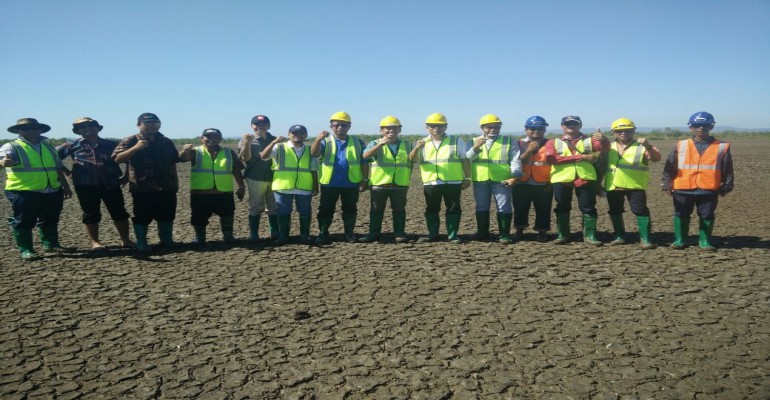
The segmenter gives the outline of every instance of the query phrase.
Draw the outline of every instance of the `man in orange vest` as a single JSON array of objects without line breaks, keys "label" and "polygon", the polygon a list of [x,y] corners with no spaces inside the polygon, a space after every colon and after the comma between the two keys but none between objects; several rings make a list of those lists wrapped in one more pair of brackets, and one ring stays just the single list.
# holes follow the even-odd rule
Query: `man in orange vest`
[{"label": "man in orange vest", "polygon": [[716,251],[711,241],[718,198],[732,191],[734,186],[734,172],[729,142],[722,142],[709,135],[715,124],[714,116],[707,112],[697,112],[690,117],[688,125],[693,137],[686,140],[679,141],[668,157],[664,169],[661,186],[663,190],[672,195],[675,209],[674,220],[675,241],[671,244],[671,248],[682,249],[686,247],[684,241],[688,234],[691,214],[696,205],[699,218],[699,247],[707,251]]},{"label": "man in orange vest", "polygon": [[[537,233],[537,241],[546,242],[551,223],[551,210],[553,199],[553,192],[550,182],[550,165],[546,160],[546,141],[545,134],[548,124],[542,116],[531,116],[525,122],[525,129],[526,137],[518,141],[520,155],[518,161],[524,174],[521,178],[513,178],[509,181],[513,188],[514,224],[515,230],[514,239],[519,240],[523,237],[524,229],[529,226],[528,218],[531,206],[535,208],[535,220],[534,229]],[[514,181],[518,182],[513,186]]]}]

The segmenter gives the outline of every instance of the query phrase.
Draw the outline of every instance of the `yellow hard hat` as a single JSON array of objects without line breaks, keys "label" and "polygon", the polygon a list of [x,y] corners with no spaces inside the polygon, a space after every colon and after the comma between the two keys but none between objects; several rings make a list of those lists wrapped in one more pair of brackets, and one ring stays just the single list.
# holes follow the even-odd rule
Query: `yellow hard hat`
[{"label": "yellow hard hat", "polygon": [[480,126],[482,126],[486,124],[498,124],[496,123],[502,124],[502,122],[499,117],[493,114],[485,114],[480,120]]},{"label": "yellow hard hat", "polygon": [[395,126],[402,127],[401,123],[399,119],[393,116],[387,116],[382,119],[380,123],[380,127]]},{"label": "yellow hard hat", "polygon": [[446,125],[447,121],[446,117],[442,114],[438,113],[434,113],[429,115],[426,119],[426,124],[442,124]]},{"label": "yellow hard hat", "polygon": [[634,122],[627,118],[620,118],[612,122],[611,126],[611,130],[615,131],[618,130],[629,130],[636,129]]},{"label": "yellow hard hat", "polygon": [[342,111],[334,113],[330,118],[330,121],[344,121],[350,123],[351,123],[351,118],[349,114],[345,112]]}]

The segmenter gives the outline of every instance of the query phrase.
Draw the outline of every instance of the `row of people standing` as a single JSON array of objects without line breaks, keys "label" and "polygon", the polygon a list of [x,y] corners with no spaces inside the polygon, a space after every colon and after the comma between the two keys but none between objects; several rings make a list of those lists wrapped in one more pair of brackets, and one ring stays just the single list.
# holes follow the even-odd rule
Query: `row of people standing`
[{"label": "row of people standing", "polygon": [[[100,204],[103,200],[120,234],[122,246],[135,246],[128,236],[128,217],[119,186],[128,183],[134,206],[133,227],[139,252],[149,251],[147,233],[152,220],[157,222],[160,245],[172,245],[178,186],[175,163],[192,161],[190,204],[196,244],[206,243],[206,227],[212,214],[218,214],[224,239],[232,242],[235,206],[233,196],[243,199],[248,189],[250,239],[258,239],[261,215],[267,213],[271,237],[279,244],[288,243],[293,202],[299,211],[300,241],[310,245],[311,197],[320,191],[317,245],[330,243],[329,229],[337,202],[341,202],[345,241],[358,241],[354,232],[359,192],[372,189],[369,232],[361,242],[378,242],[388,199],[391,204],[395,242],[406,242],[406,201],[413,163],[419,165],[426,205],[427,242],[439,240],[441,201],[445,204],[445,219],[448,241],[462,242],[458,235],[461,213],[460,191],[473,185],[478,240],[489,239],[490,199],[495,199],[501,243],[509,243],[521,238],[528,223],[530,207],[534,207],[537,241],[547,241],[552,201],[556,199],[557,245],[569,241],[569,224],[573,193],[582,214],[584,241],[596,245],[596,196],[604,184],[616,237],[612,244],[625,244],[623,213],[626,198],[637,219],[642,248],[652,248],[649,238],[651,224],[645,196],[650,162],[661,160],[660,152],[644,138],[634,139],[635,125],[624,117],[613,122],[614,143],[599,130],[590,137],[581,133],[582,121],[576,115],[562,118],[563,137],[545,140],[546,120],[536,115],[525,122],[526,137],[520,141],[500,134],[502,120],[488,113],[479,121],[483,134],[467,145],[461,138],[447,135],[448,122],[443,114],[431,114],[426,120],[427,137],[413,144],[400,140],[401,122],[391,115],[380,121],[381,138],[365,144],[347,133],[352,125],[350,115],[339,111],[330,118],[331,133],[323,130],[308,147],[306,127],[296,124],[289,129],[288,138],[271,136],[269,118],[260,114],[251,120],[254,133],[245,134],[236,152],[220,146],[222,133],[213,127],[202,132],[200,146],[186,145],[178,152],[172,141],[159,132],[160,120],[152,113],[141,114],[136,124],[140,132],[117,143],[97,136],[103,127],[91,118],[78,118],[72,128],[81,138],[51,150],[40,135],[51,128],[28,117],[7,129],[20,137],[0,148],[0,165],[7,169],[6,194],[13,206],[13,233],[23,259],[35,258],[30,227],[38,225],[45,251],[61,251],[56,228],[64,199],[71,196],[60,159],[73,156],[73,181],[83,213],[83,222],[94,252],[106,250],[99,239]],[[675,248],[683,248],[692,209],[698,205],[700,248],[713,250],[710,240],[718,196],[733,190],[733,172],[729,146],[708,135],[715,123],[711,113],[694,113],[688,122],[694,138],[679,142],[667,160],[662,187],[674,197]],[[129,164],[124,174],[118,163]],[[515,233],[510,235],[512,221]]]}]

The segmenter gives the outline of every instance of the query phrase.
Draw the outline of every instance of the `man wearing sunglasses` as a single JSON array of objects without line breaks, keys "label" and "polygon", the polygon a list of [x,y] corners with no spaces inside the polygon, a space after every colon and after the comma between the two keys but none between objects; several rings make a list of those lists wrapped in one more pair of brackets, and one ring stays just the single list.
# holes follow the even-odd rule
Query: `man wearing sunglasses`
[{"label": "man wearing sunglasses", "polygon": [[734,175],[733,164],[729,143],[720,141],[709,134],[715,125],[714,116],[707,112],[698,112],[689,117],[688,126],[693,136],[689,139],[679,141],[668,157],[664,168],[661,187],[673,198],[675,212],[673,221],[675,240],[670,247],[674,249],[682,249],[686,247],[685,242],[689,230],[690,216],[696,206],[699,219],[699,247],[706,251],[716,251],[711,241],[715,218],[715,213],[719,196],[723,196],[732,191],[734,186]]},{"label": "man wearing sunglasses", "polygon": [[602,154],[609,151],[610,143],[607,137],[599,130],[591,137],[581,133],[582,121],[579,116],[566,116],[562,118],[561,125],[564,135],[560,138],[549,140],[546,145],[546,159],[551,165],[551,182],[556,203],[555,211],[558,234],[555,244],[564,244],[569,241],[570,231],[570,215],[573,192],[578,197],[578,206],[582,214],[584,242],[596,246],[603,245],[595,236],[598,216],[596,207],[597,183],[600,178],[597,164]]},{"label": "man wearing sunglasses", "polygon": [[442,198],[446,208],[445,217],[448,239],[452,243],[463,243],[462,239],[457,235],[461,216],[461,190],[471,187],[471,166],[466,154],[467,150],[465,143],[460,137],[446,135],[448,125],[446,117],[439,113],[433,113],[426,118],[426,129],[429,134],[426,138],[418,140],[410,153],[409,158],[412,163],[419,163],[426,205],[425,217],[429,235],[418,240],[422,242],[434,242],[439,240],[438,234],[440,223],[439,214]]},{"label": "man wearing sunglasses", "polygon": [[362,157],[365,143],[357,137],[352,137],[348,135],[351,125],[351,118],[348,113],[340,111],[333,114],[330,118],[330,127],[333,133],[326,131],[319,132],[311,147],[311,155],[318,158],[320,166],[319,180],[321,185],[318,217],[319,233],[316,243],[321,245],[330,243],[329,231],[338,199],[341,203],[345,240],[352,243],[357,241],[354,231],[357,215],[357,204],[359,197],[359,192],[365,191],[368,187],[369,177],[369,168],[368,161]]}]

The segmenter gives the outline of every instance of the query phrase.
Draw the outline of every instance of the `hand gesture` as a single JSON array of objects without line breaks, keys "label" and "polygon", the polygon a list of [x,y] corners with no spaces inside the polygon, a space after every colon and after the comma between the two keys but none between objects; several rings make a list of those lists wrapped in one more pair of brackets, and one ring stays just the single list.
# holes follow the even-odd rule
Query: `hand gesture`
[{"label": "hand gesture", "polygon": [[637,138],[637,143],[642,146],[646,147],[650,145],[648,139],[646,138]]},{"label": "hand gesture", "polygon": [[318,136],[324,139],[330,136],[330,132],[323,130],[325,131],[321,131]]},{"label": "hand gesture", "polygon": [[187,144],[183,145],[183,151],[185,152],[189,152],[194,150],[194,145],[190,144]]},{"label": "hand gesture", "polygon": [[274,143],[281,143],[286,142],[287,138],[284,136],[278,136],[274,141]]},{"label": "hand gesture", "polygon": [[1,159],[0,160],[0,166],[7,167],[14,165],[14,163],[11,157],[10,158],[10,154],[6,153],[4,157]]},{"label": "hand gesture", "polygon": [[414,148],[418,149],[423,147],[425,145],[425,141],[424,139],[420,139],[416,141],[415,144]]},{"label": "hand gesture", "polygon": [[486,138],[483,136],[479,136],[481,137],[478,137],[473,140],[473,147],[475,148],[479,148],[486,142]]},{"label": "hand gesture", "polygon": [[592,135],[592,139],[599,141],[601,141],[605,139],[606,138],[601,129],[597,127],[596,132]]},{"label": "hand gesture", "polygon": [[256,136],[250,133],[245,133],[242,137],[243,141],[247,144],[250,144],[254,139],[255,137]]},{"label": "hand gesture", "polygon": [[540,148],[540,144],[539,142],[534,140],[530,140],[528,143],[526,151],[529,152],[533,152]]},{"label": "hand gesture", "polygon": [[134,147],[135,148],[138,150],[140,150],[149,147],[150,144],[148,140],[138,140]]}]

